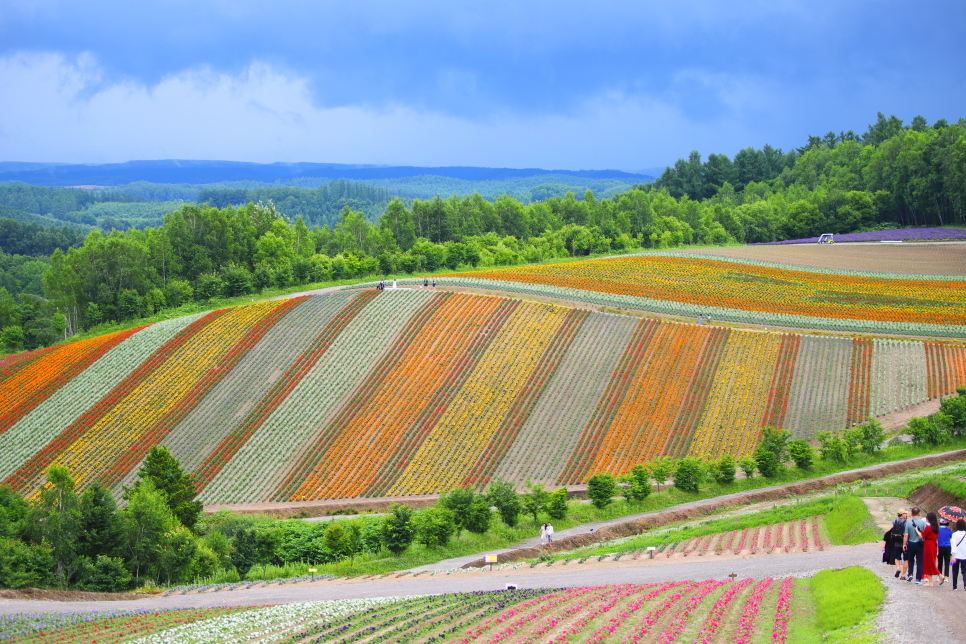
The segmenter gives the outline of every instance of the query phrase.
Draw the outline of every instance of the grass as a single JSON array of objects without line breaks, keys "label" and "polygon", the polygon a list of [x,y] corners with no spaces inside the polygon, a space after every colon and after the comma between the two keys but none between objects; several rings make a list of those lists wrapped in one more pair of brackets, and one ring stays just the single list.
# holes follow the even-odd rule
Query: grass
[{"label": "grass", "polygon": [[953,495],[962,500],[966,500],[966,482],[946,477],[934,477],[925,482],[931,484],[943,491]]},{"label": "grass", "polygon": [[885,596],[885,589],[873,572],[861,567],[851,567],[846,569],[822,571],[810,579],[796,580],[792,598],[791,611],[787,641],[803,644],[872,644],[879,641],[875,621]]},{"label": "grass", "polygon": [[825,526],[833,543],[840,545],[850,545],[874,541],[880,538],[881,533],[878,529],[867,507],[860,497],[849,495],[842,495],[825,518]]}]

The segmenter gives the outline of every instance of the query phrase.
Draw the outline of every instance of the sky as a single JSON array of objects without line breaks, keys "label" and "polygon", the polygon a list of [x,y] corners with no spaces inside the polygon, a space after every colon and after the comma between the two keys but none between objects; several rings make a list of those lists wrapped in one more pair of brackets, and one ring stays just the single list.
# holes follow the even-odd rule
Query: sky
[{"label": "sky", "polygon": [[962,0],[902,2],[887,0],[583,1],[474,1],[184,0],[124,1],[0,0],[0,161],[103,163],[142,159],[211,159],[262,162],[289,161],[431,166],[449,165],[636,170],[660,167],[695,150],[733,155],[741,148],[768,144],[788,150],[805,144],[808,135],[852,129],[862,133],[880,111],[909,121],[919,113],[929,120],[966,118],[966,9]]}]

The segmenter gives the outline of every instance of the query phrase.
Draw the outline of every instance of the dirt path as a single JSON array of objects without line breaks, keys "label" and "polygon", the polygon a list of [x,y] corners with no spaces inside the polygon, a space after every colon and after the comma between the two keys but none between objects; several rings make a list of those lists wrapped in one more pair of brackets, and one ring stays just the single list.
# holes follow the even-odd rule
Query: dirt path
[{"label": "dirt path", "polygon": [[863,500],[866,505],[876,524],[883,532],[891,527],[892,523],[897,517],[897,512],[900,508],[908,510],[910,506],[910,500],[896,497],[863,497]]}]

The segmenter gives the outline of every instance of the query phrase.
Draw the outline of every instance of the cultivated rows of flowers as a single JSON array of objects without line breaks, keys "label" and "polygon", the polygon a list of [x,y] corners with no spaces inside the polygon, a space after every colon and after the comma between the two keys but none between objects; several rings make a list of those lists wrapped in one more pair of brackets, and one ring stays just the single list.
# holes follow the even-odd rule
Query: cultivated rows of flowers
[{"label": "cultivated rows of flowers", "polygon": [[207,454],[201,447],[207,444],[209,451],[233,429],[253,401],[263,398],[272,385],[298,357],[316,335],[306,331],[326,324],[353,296],[346,294],[332,297],[310,297],[297,300],[296,305],[272,326],[265,334],[195,407],[188,409],[185,416],[171,431],[162,442],[188,471],[196,469]]},{"label": "cultivated rows of flowers", "polygon": [[280,643],[377,641],[382,642],[438,641],[463,643],[537,642],[694,642],[767,640],[784,641],[793,589],[790,577],[775,585],[772,579],[727,581],[709,580],[550,589],[491,591],[405,597],[390,597],[312,602],[253,608],[223,608],[148,612],[132,611],[82,615],[66,618],[19,616],[6,619],[6,630],[17,637],[35,637],[40,628],[47,628],[42,637],[12,641],[115,641],[142,644],[197,644],[208,642]]},{"label": "cultivated rows of flowers", "polygon": [[318,335],[318,344],[305,352],[320,355],[314,359],[308,355],[278,381],[286,381],[284,389],[277,382],[270,393],[273,411],[247,436],[230,460],[223,465],[201,497],[205,502],[252,502],[266,500],[288,483],[300,484],[307,471],[299,468],[299,457],[311,449],[331,417],[335,415],[413,314],[436,296],[421,291],[401,290],[375,296],[373,292],[364,293],[347,305]]},{"label": "cultivated rows of flowers", "polygon": [[551,484],[555,482],[566,464],[605,391],[626,346],[638,325],[638,320],[624,316],[591,314],[585,321],[573,342],[505,457],[495,470],[495,476],[505,480],[518,481],[530,480],[540,483]]},{"label": "cultivated rows of flowers", "polygon": [[941,325],[966,325],[966,315],[961,306],[962,292],[966,282],[864,278],[775,269],[761,266],[732,264],[713,260],[653,255],[649,256],[532,266],[473,273],[475,278],[542,284],[644,298],[751,311],[814,317]]},{"label": "cultivated rows of flowers", "polygon": [[98,611],[74,613],[33,613],[5,615],[0,616],[0,640],[21,644],[37,644],[54,641],[70,644],[90,644],[94,642],[127,642],[145,635],[180,625],[233,613],[250,610],[255,607],[221,607],[194,609],[141,609]]},{"label": "cultivated rows of flowers", "polygon": [[[737,294],[729,299],[717,300],[702,296],[700,303],[691,301],[690,293],[680,294],[671,287],[665,295],[666,299],[623,293],[629,290],[622,285],[610,290],[604,290],[606,283],[591,279],[569,285],[566,279],[538,281],[528,274],[509,277],[501,271],[492,271],[488,280],[479,273],[439,278],[438,282],[445,286],[477,288],[583,302],[610,307],[681,316],[696,319],[702,315],[716,320],[764,325],[827,330],[850,333],[871,333],[942,337],[966,337],[966,315],[954,300],[963,290],[962,279],[945,288],[946,297],[943,301],[918,300],[911,296],[889,299],[887,284],[878,289],[886,293],[873,294],[872,302],[878,306],[863,306],[863,294],[841,294],[837,291],[816,294],[817,303],[806,298],[800,307],[776,303],[774,307],[756,300],[741,297],[742,283],[731,285]],[[940,275],[934,279],[909,282],[915,284],[946,284]],[[782,289],[772,286],[773,296],[777,297]],[[865,316],[866,309],[874,311],[877,317]],[[700,294],[702,285],[695,282],[694,287]],[[935,302],[935,306],[924,306],[924,302]],[[916,314],[922,304],[923,315]],[[594,266],[602,262],[586,262]]]},{"label": "cultivated rows of flowers", "polygon": [[745,552],[752,554],[769,554],[783,552],[818,550],[824,549],[819,526],[819,516],[810,518],[733,531],[704,535],[668,545],[662,552],[666,558],[678,555],[685,557],[692,555],[704,556],[711,552],[718,554],[729,552],[736,555]]},{"label": "cultivated rows of flowers", "polygon": [[638,318],[503,298],[415,289],[342,292],[326,296],[261,303],[155,325],[69,350],[55,349],[4,367],[0,387],[19,381],[27,393],[0,400],[0,418],[19,416],[0,436],[0,480],[33,491],[50,463],[67,464],[82,485],[96,479],[119,490],[153,444],[167,445],[195,476],[204,503],[242,503],[431,493],[463,485],[482,485],[494,475],[518,483],[579,484],[598,471],[620,474],[658,454],[739,457],[754,451],[762,425],[781,426],[803,437],[904,408],[966,384],[966,347],[934,342],[822,337]]},{"label": "cultivated rows of flowers", "polygon": [[98,360],[55,391],[0,436],[0,478],[5,480],[16,472],[25,462],[47,446],[81,417],[86,414],[168,342],[178,335],[182,330],[195,322],[202,315],[194,315],[153,324],[134,334],[110,350]]}]

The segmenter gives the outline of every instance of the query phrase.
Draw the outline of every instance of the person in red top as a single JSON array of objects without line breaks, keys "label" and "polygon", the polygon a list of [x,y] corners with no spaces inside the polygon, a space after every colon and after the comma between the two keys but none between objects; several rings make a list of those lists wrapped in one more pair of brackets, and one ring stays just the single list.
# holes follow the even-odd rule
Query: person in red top
[{"label": "person in red top", "polygon": [[938,576],[942,577],[937,565],[938,557],[938,546],[939,526],[937,514],[933,512],[929,512],[926,516],[927,527],[919,533],[924,543],[923,550],[923,575],[925,578],[924,586],[933,586],[932,580],[932,576]]}]

